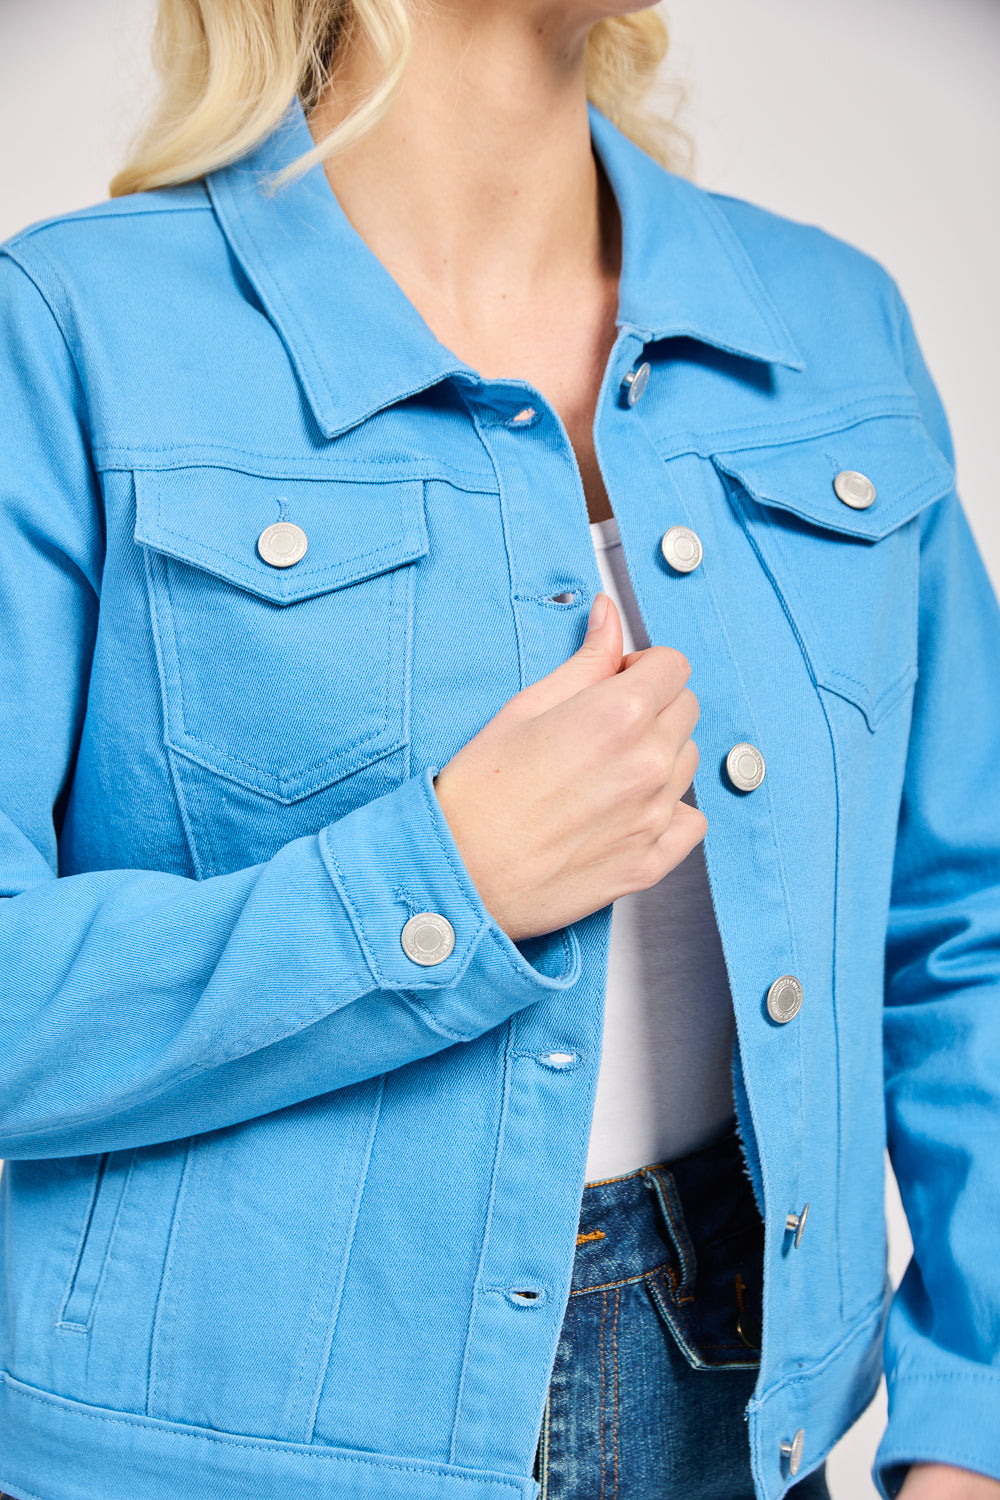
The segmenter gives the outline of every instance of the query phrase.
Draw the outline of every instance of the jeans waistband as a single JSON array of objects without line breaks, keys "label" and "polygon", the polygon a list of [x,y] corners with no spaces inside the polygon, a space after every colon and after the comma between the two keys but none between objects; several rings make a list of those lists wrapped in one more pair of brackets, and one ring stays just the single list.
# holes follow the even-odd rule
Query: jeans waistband
[{"label": "jeans waistband", "polygon": [[641,1167],[628,1174],[584,1185],[570,1295],[643,1276],[663,1265],[673,1266],[681,1298],[694,1279],[696,1247],[711,1245],[759,1220],[734,1121],[719,1138],[682,1157]]}]

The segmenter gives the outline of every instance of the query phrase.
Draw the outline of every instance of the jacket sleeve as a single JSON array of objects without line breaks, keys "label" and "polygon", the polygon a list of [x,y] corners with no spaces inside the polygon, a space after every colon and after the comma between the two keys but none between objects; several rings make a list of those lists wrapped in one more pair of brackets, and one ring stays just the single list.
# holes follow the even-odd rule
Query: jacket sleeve
[{"label": "jacket sleeve", "polygon": [[[572,928],[514,944],[489,914],[463,864],[433,790],[433,766],[313,835],[292,840],[267,862],[203,881],[150,869],[104,869],[58,877],[58,836],[86,707],[89,670],[98,623],[103,544],[101,497],[91,460],[86,396],[58,315],[26,271],[0,252],[0,404],[4,434],[0,476],[0,932],[0,1157],[35,1158],[94,1153],[165,1141],[236,1123],[384,1072],[478,1035],[550,991],[573,985],[579,970],[579,944]],[[455,946],[446,960],[425,967],[408,958],[399,939],[408,916],[424,910],[443,914],[455,929]]]},{"label": "jacket sleeve", "polygon": [[[889,1420],[872,1469],[881,1495],[896,1496],[911,1462],[944,1462],[1000,1479],[1000,791],[1000,608],[959,499],[955,492],[923,512],[918,673],[893,874],[886,955],[884,1029],[888,1149],[911,1231],[914,1253],[890,1306],[885,1343]],[[894,286],[902,355],[928,430],[954,467],[952,440],[942,402],[925,365],[906,307]]]}]

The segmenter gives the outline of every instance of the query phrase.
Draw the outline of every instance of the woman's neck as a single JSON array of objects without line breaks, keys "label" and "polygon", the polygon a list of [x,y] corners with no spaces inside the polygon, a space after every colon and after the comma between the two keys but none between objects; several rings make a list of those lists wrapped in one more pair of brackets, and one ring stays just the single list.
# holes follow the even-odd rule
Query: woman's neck
[{"label": "woman's neck", "polygon": [[[360,142],[325,163],[330,184],[349,221],[432,324],[465,329],[472,339],[500,326],[523,326],[537,321],[540,310],[593,296],[595,286],[616,284],[620,265],[620,230],[616,204],[591,149],[584,76],[586,25],[576,16],[571,33],[551,34],[529,17],[476,0],[464,0],[447,14],[414,14],[414,43],[403,84],[386,117]],[[333,80],[309,121],[315,138],[337,125],[380,74],[368,50],[359,45],[342,56]]]}]

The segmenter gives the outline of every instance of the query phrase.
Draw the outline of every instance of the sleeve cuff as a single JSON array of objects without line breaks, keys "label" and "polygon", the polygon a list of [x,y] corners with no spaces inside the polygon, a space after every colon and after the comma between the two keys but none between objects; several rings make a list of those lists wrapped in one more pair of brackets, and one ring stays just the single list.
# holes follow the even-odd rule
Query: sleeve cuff
[{"label": "sleeve cuff", "polygon": [[[347,912],[375,984],[382,989],[436,992],[429,1022],[457,1039],[471,1039],[550,990],[570,988],[580,975],[580,944],[572,926],[514,943],[487,910],[463,862],[432,785],[439,768],[431,766],[321,830],[319,844],[323,860]],[[433,912],[447,919],[455,933],[454,947],[442,961],[424,966],[408,956],[402,944],[402,929],[416,912]]]},{"label": "sleeve cuff", "polygon": [[934,1366],[926,1371],[896,1374],[888,1379],[889,1421],[873,1463],[872,1478],[883,1500],[895,1500],[910,1464],[921,1462],[949,1464],[1000,1480],[1000,1369],[981,1366],[937,1348],[930,1357]]}]

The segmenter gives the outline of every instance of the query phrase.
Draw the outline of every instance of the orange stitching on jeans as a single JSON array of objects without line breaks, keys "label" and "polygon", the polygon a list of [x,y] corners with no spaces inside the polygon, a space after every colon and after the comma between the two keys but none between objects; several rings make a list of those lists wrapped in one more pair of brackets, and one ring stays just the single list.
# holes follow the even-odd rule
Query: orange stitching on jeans
[{"label": "orange stitching on jeans", "polygon": [[617,1435],[618,1411],[618,1374],[617,1351],[617,1328],[620,1294],[620,1289],[616,1289],[615,1317],[613,1327],[614,1375],[614,1413],[613,1446],[615,1479],[614,1496],[618,1496],[618,1458]]},{"label": "orange stitching on jeans", "polygon": [[611,1289],[640,1281],[657,1272],[670,1269],[669,1264],[661,1264],[645,1272],[605,1284],[599,1284],[592,1286],[577,1288],[570,1292],[570,1296],[576,1296],[588,1294],[594,1291]]},{"label": "orange stitching on jeans", "polygon": [[603,1500],[605,1487],[604,1427],[605,1382],[604,1371],[604,1345],[603,1341],[607,1302],[606,1289],[602,1295],[603,1304],[602,1309],[602,1317],[599,1340],[601,1379],[600,1430],[601,1477],[600,1495],[599,1500]]},{"label": "orange stitching on jeans", "polygon": [[577,1233],[576,1242],[578,1246],[586,1242],[602,1239],[606,1237],[604,1231],[596,1230],[584,1233]]}]

